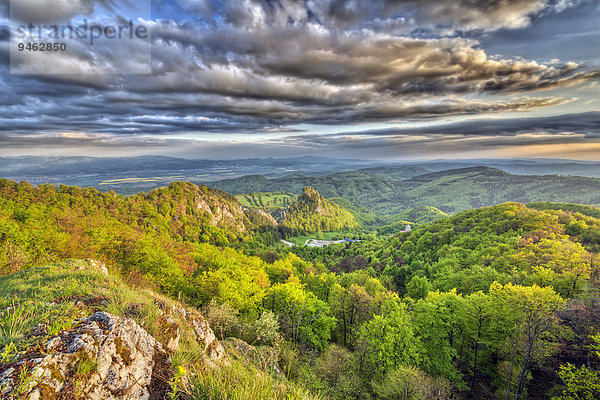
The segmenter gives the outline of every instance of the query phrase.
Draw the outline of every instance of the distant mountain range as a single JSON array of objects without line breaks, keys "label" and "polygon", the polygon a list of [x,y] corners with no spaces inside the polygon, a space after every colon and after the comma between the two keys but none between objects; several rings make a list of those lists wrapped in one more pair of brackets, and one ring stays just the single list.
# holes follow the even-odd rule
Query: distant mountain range
[{"label": "distant mountain range", "polygon": [[523,202],[550,201],[575,203],[595,205],[600,204],[600,179],[574,176],[534,175],[515,175],[491,167],[472,167],[433,172],[428,172],[420,167],[410,166],[370,168],[321,176],[292,175],[280,178],[269,179],[263,176],[247,176],[234,179],[212,182],[211,185],[232,194],[287,191],[293,193],[298,192],[305,186],[312,186],[326,198],[341,197],[363,208],[379,215],[394,215],[415,207],[428,206],[437,208],[445,213],[453,213],[474,208],[498,204],[509,201]]},{"label": "distant mountain range", "polygon": [[444,170],[477,166],[485,166],[502,170],[503,171],[515,174],[536,175],[567,175],[591,177],[600,177],[600,162],[556,159],[474,159],[472,160],[439,160],[428,162],[409,163],[405,165],[412,165],[426,168],[433,171],[440,171]]},{"label": "distant mountain range", "polygon": [[573,175],[593,177],[600,177],[600,162],[553,159],[483,159],[461,160],[442,160],[411,162],[386,163],[367,160],[331,158],[308,156],[285,158],[255,158],[231,160],[196,160],[162,156],[118,157],[109,158],[103,157],[58,157],[24,156],[22,157],[0,157],[0,175],[7,178],[20,177],[34,177],[51,179],[96,175],[103,179],[109,179],[115,175],[142,176],[148,173],[176,173],[191,174],[226,169],[235,174],[277,176],[295,173],[319,175],[364,168],[387,166],[391,168],[402,166],[411,166],[432,171],[438,171],[477,166],[486,166],[517,174],[544,175]]},{"label": "distant mountain range", "polygon": [[340,197],[366,210],[381,215],[393,215],[415,207],[430,206],[451,213],[476,207],[496,204],[506,201],[553,201],[592,204],[600,204],[600,180],[591,178],[600,177],[600,162],[547,159],[510,159],[442,160],[386,164],[365,160],[328,158],[311,156],[287,158],[255,158],[235,160],[197,160],[160,156],[144,156],[127,158],[69,157],[0,157],[0,176],[16,180],[26,180],[34,184],[48,183],[95,187],[102,191],[112,190],[122,194],[131,194],[166,186],[173,181],[189,181],[219,188],[233,194],[242,194],[258,192],[282,192],[300,193],[305,186],[312,186],[327,198]]},{"label": "distant mountain range", "polygon": [[318,169],[324,167],[329,170],[332,166],[355,165],[363,166],[373,164],[373,162],[358,160],[347,160],[309,156],[289,158],[257,158],[234,160],[194,160],[162,156],[118,157],[37,157],[6,157],[0,158],[0,173],[5,175],[36,176],[45,176],[49,177],[66,176],[77,174],[110,174],[156,172],[181,172],[191,170],[197,170],[221,168],[284,168],[301,171]]},{"label": "distant mountain range", "polygon": [[304,157],[227,160],[193,160],[161,156],[143,156],[126,158],[66,157],[8,157],[0,158],[0,176],[18,181],[25,180],[35,184],[48,183],[74,185],[84,187],[93,186],[103,191],[113,190],[122,194],[130,194],[165,186],[172,181],[204,181],[209,182],[252,174],[259,174],[271,177],[278,177],[296,173],[319,175],[376,165],[372,162],[360,160],[342,160],[308,156]]}]

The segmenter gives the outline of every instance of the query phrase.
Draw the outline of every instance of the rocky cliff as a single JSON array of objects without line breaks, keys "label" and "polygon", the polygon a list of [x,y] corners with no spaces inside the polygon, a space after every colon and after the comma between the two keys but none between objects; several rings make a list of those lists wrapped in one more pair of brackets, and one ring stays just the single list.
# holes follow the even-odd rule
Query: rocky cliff
[{"label": "rocky cliff", "polygon": [[281,225],[291,228],[301,229],[307,232],[326,231],[332,231],[348,227],[355,227],[358,225],[353,214],[347,210],[327,200],[322,196],[312,187],[305,187],[295,203],[291,205],[286,213]]},{"label": "rocky cliff", "polygon": [[239,234],[250,228],[250,222],[243,211],[242,207],[234,197],[222,191],[205,186],[197,186],[188,182],[173,182],[167,188],[155,189],[144,195],[145,199],[154,204],[158,210],[168,209],[170,217],[179,221],[182,217],[195,218],[201,218],[203,222],[213,227],[224,228]]},{"label": "rocky cliff", "polygon": [[[225,352],[205,318],[195,310],[149,291],[140,292],[132,291],[110,277],[102,263],[90,260],[68,262],[2,277],[0,293],[11,304],[0,312],[0,319],[13,323],[13,336],[9,342],[3,336],[0,348],[0,398],[9,400],[24,399],[124,400],[129,399],[143,400],[162,399],[173,389],[171,385],[173,377],[172,356],[189,350],[198,355],[197,361],[209,368],[219,368],[227,363]],[[38,289],[41,293],[32,301],[28,296],[30,285],[43,279],[53,287]],[[57,322],[66,327],[52,334]],[[78,293],[64,296],[70,290]],[[122,314],[116,316],[107,309]],[[86,315],[71,321],[72,317]],[[80,287],[73,287],[78,281]]]}]

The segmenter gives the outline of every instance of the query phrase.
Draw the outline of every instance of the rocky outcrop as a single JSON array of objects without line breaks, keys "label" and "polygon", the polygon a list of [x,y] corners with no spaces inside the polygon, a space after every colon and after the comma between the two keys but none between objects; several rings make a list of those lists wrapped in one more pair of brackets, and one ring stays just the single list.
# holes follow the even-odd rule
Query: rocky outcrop
[{"label": "rocky outcrop", "polygon": [[327,231],[333,231],[345,228],[350,228],[358,226],[355,216],[349,211],[335,203],[326,199],[322,196],[313,188],[308,186],[303,189],[302,193],[298,198],[288,209],[284,217],[280,223],[281,226],[302,230],[306,232]]},{"label": "rocky outcrop", "polygon": [[170,186],[179,184],[184,186],[184,192],[193,198],[194,208],[208,217],[207,223],[212,226],[229,229],[239,233],[243,232],[247,230],[246,224],[248,221],[242,209],[241,205],[234,197],[227,193],[205,186],[199,186],[189,183],[174,182]]},{"label": "rocky outcrop", "polygon": [[175,352],[179,347],[179,343],[181,336],[180,328],[178,324],[172,319],[163,315],[159,320],[163,333],[167,338],[165,345],[167,350],[171,352]]},{"label": "rocky outcrop", "polygon": [[[37,354],[27,355],[0,375],[0,386],[2,390],[2,398],[35,400],[40,399],[58,399],[116,400],[133,399],[140,400],[163,399],[168,389],[170,363],[167,354],[161,344],[157,341],[134,321],[128,318],[120,318],[104,312],[97,312],[89,318],[79,321],[74,328],[50,339]],[[28,376],[26,380],[20,379],[24,375]],[[25,368],[27,374],[21,374]]]},{"label": "rocky outcrop", "polygon": [[201,315],[197,313],[188,311],[181,307],[174,307],[173,311],[179,313],[187,323],[189,323],[193,328],[196,339],[198,343],[204,350],[204,361],[209,365],[213,367],[225,361],[225,349],[217,339],[207,320]]},{"label": "rocky outcrop", "polygon": [[97,260],[89,259],[82,260],[73,260],[67,261],[66,266],[67,268],[74,267],[78,270],[95,270],[101,273],[106,276],[109,276],[108,270],[106,266],[103,262]]},{"label": "rocky outcrop", "polygon": [[277,220],[271,215],[261,209],[253,208],[245,208],[243,209],[251,223],[255,226],[277,226],[278,224]]},{"label": "rocky outcrop", "polygon": [[304,202],[308,204],[313,208],[313,212],[316,214],[327,216],[329,215],[327,207],[324,206],[326,202],[325,198],[319,194],[317,190],[309,186],[304,187],[301,195],[298,200],[300,203]]}]

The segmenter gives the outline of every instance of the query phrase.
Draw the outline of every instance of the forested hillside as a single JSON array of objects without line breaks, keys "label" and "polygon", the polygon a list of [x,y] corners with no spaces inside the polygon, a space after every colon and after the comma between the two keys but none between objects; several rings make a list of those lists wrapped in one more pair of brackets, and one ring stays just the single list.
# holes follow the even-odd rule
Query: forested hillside
[{"label": "forested hillside", "polygon": [[[2,180],[0,184],[0,272],[9,276],[0,281],[0,290],[11,298],[2,303],[8,316],[15,307],[25,310],[36,281],[51,278],[64,285],[74,273],[34,267],[71,258],[94,258],[106,263],[110,271],[127,285],[168,295],[202,311],[219,337],[232,345],[232,360],[240,360],[261,372],[243,373],[229,369],[196,371],[176,385],[183,398],[218,398],[220,392],[238,398],[301,398],[297,393],[332,399],[395,399],[506,398],[596,399],[598,395],[600,303],[598,295],[600,220],[593,216],[595,209],[568,204],[523,205],[515,202],[461,212],[448,218],[431,209],[420,210],[442,217],[406,232],[320,248],[286,247],[273,238],[274,227],[247,211],[231,196],[217,190],[183,183],[129,197],[73,187],[39,186]],[[293,220],[321,223],[325,214],[349,228],[352,215],[322,198],[315,190],[308,187],[288,213]],[[14,350],[28,347],[28,324],[13,336],[13,321],[0,319],[0,369],[5,370],[23,356]],[[36,277],[23,292],[16,290],[30,271]],[[46,314],[49,306],[31,309],[33,320]],[[113,285],[104,289],[106,297],[114,290],[125,294],[127,289]],[[431,183],[444,177],[428,175],[419,179]],[[91,290],[94,285],[88,283],[77,291]],[[471,170],[472,179],[484,179]],[[239,381],[244,389],[230,384]]]},{"label": "forested hillside", "polygon": [[283,178],[269,179],[258,176],[251,176],[213,182],[213,186],[233,194],[260,192],[289,191],[297,193],[305,186],[312,186],[326,198],[341,197],[378,214],[388,215],[388,222],[393,222],[394,215],[415,207],[428,206],[435,207],[446,213],[453,213],[479,207],[494,205],[509,201],[516,201],[524,203],[539,201],[547,201],[596,205],[600,204],[600,179],[571,176],[541,176],[513,175],[496,169],[484,167],[474,167],[431,173],[419,173],[418,169],[382,167],[333,174],[325,176],[309,176],[291,175]]},{"label": "forested hillside", "polygon": [[305,187],[298,198],[287,210],[284,217],[281,222],[282,226],[307,232],[328,231],[333,231],[345,228],[354,228],[358,226],[352,213],[344,209],[338,205],[328,201],[314,189],[310,187]]},{"label": "forested hillside", "polygon": [[203,246],[207,248],[238,241],[241,235],[246,233],[254,226],[233,196],[205,186],[199,187],[181,182],[173,183],[166,188],[127,197],[111,193],[102,193],[92,188],[81,189],[76,187],[45,185],[34,187],[25,182],[17,183],[7,180],[0,180],[0,213],[1,243],[0,262],[4,273],[11,272],[27,267],[69,258],[94,258],[113,264],[118,264],[125,270],[131,268],[151,275],[164,273],[175,277],[183,271],[194,270],[196,253]]},{"label": "forested hillside", "polygon": [[236,197],[241,204],[252,207],[256,207],[264,210],[270,212],[277,210],[283,210],[294,203],[298,196],[285,192],[275,192],[273,193],[253,193],[240,195],[236,195]]}]

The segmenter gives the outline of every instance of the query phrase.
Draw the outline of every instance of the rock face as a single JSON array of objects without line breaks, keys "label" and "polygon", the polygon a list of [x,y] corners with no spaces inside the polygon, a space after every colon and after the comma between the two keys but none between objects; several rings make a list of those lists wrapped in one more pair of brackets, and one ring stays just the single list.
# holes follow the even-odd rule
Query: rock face
[{"label": "rock face", "polygon": [[299,198],[299,203],[304,202],[310,205],[314,209],[313,213],[326,216],[329,215],[328,210],[324,205],[326,201],[313,187],[308,186],[303,188],[303,192]]},{"label": "rock face", "polygon": [[[240,233],[246,231],[249,222],[242,209],[242,207],[236,199],[229,194],[222,191],[204,186],[199,187],[189,182],[172,182],[167,189],[179,194],[175,197],[170,198],[159,196],[156,201],[157,206],[167,203],[172,209],[172,216],[176,218],[185,215],[197,215],[201,214],[205,217],[204,222],[209,225],[221,228],[225,228],[236,233]],[[149,192],[148,197],[153,193],[159,194],[165,190],[157,189],[159,190]]]},{"label": "rock face", "polygon": [[346,227],[356,227],[358,224],[353,214],[335,203],[326,199],[322,196],[313,188],[308,186],[303,189],[302,193],[298,198],[289,208],[280,224],[282,226],[298,229],[302,229],[306,232],[327,231],[334,231]]},{"label": "rock face", "polygon": [[[97,312],[89,318],[81,320],[73,330],[64,332],[48,341],[43,349],[47,356],[27,357],[0,374],[0,387],[2,387],[2,398],[14,398],[34,400],[63,398],[68,399],[111,400],[137,399],[141,400],[162,399],[168,389],[169,369],[170,363],[162,345],[131,319],[118,317],[104,312]],[[24,384],[19,379],[19,373],[25,368],[29,369],[31,378]],[[17,387],[21,387],[16,396],[12,397]]]},{"label": "rock face", "polygon": [[207,320],[202,315],[193,312],[189,312],[182,308],[175,308],[174,311],[180,314],[193,328],[197,342],[204,348],[204,361],[210,366],[214,367],[218,364],[224,362],[224,358],[226,353],[224,348],[217,339]]},{"label": "rock face", "polygon": [[277,226],[278,224],[277,220],[272,216],[263,210],[254,208],[245,208],[243,209],[246,214],[251,222],[256,226]]}]

